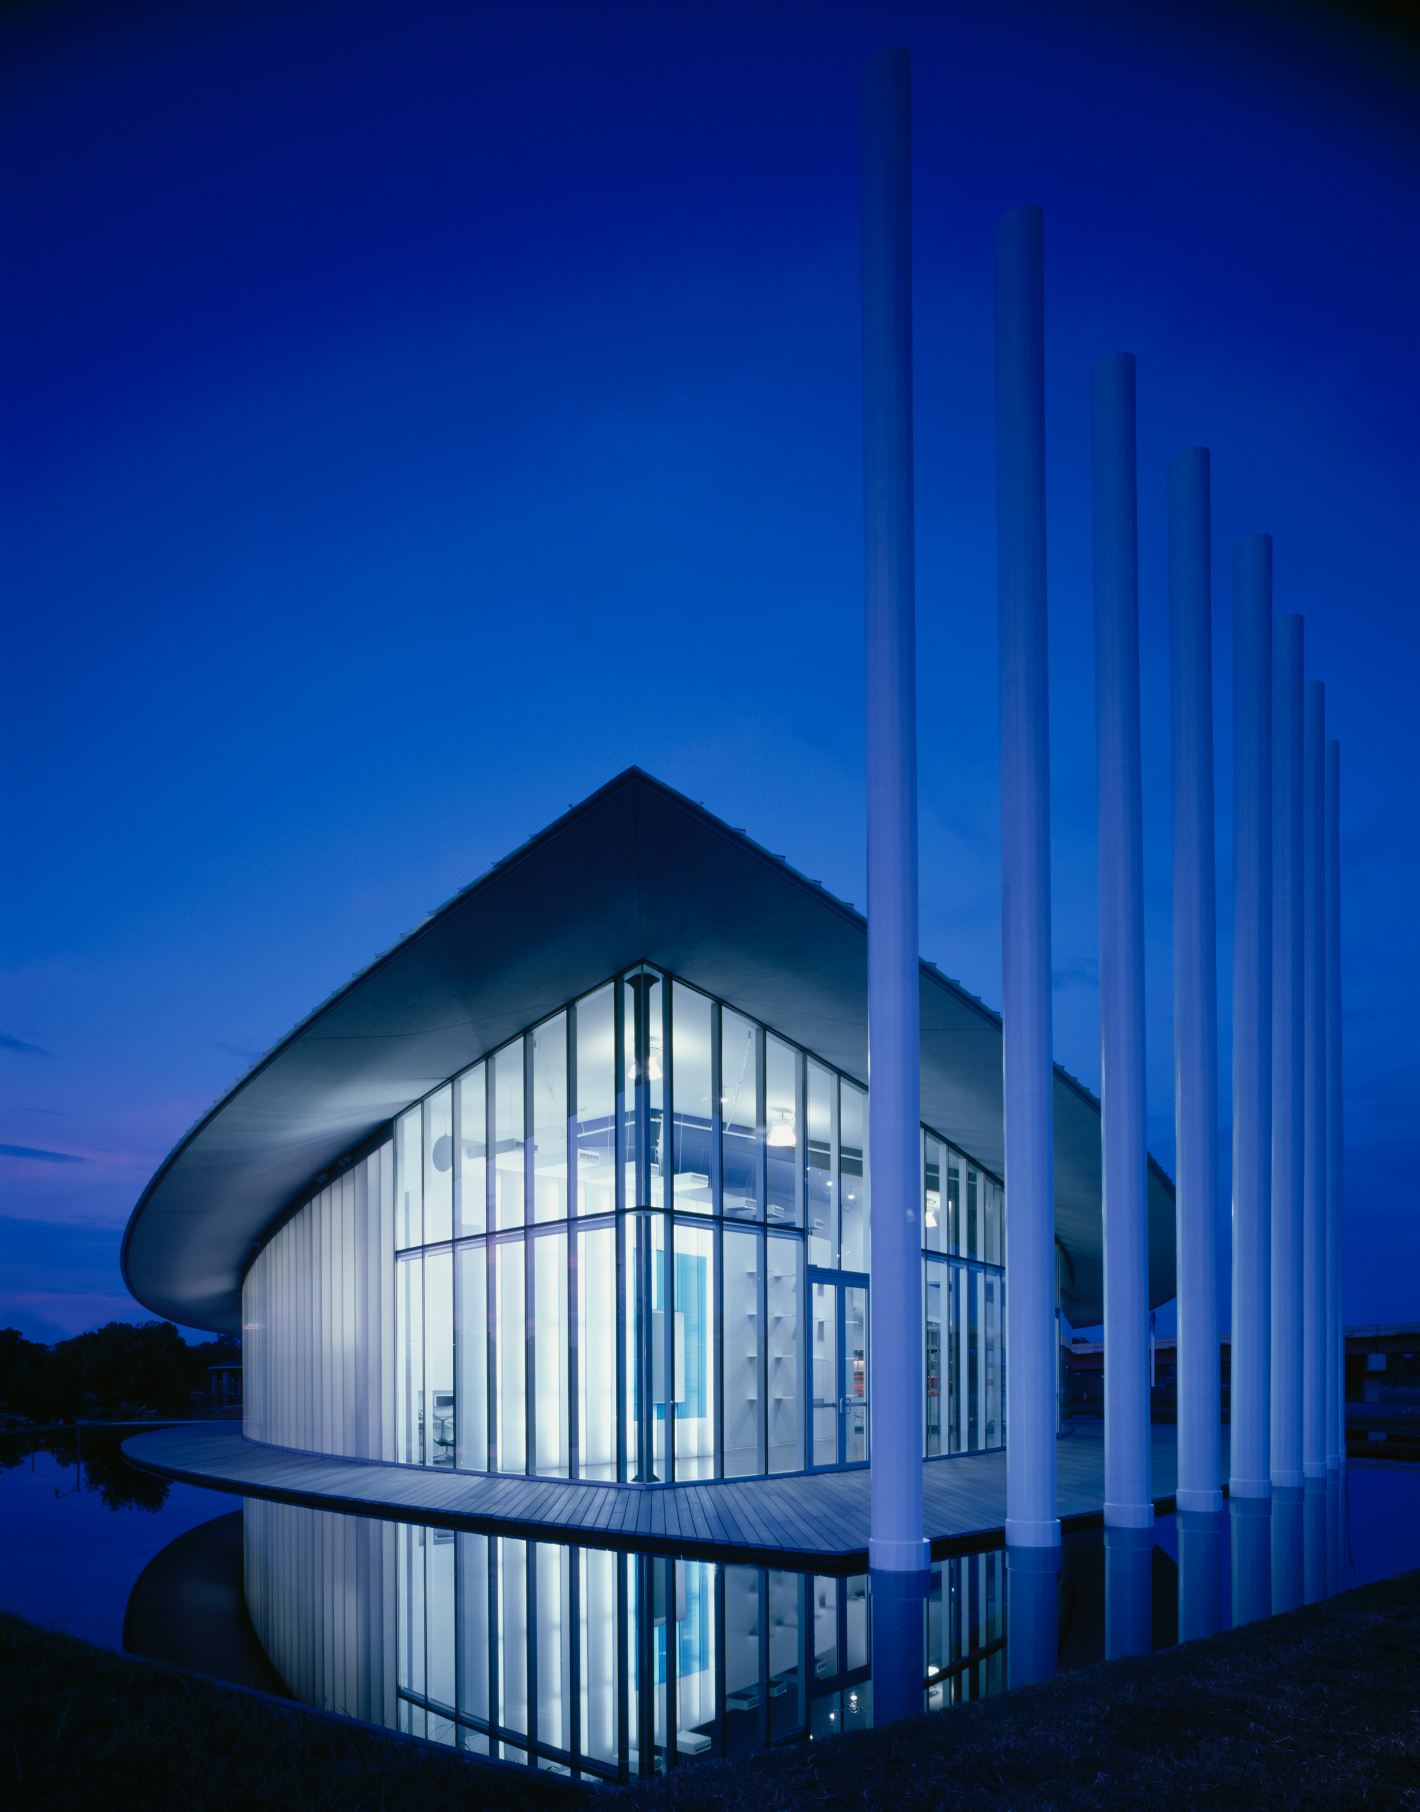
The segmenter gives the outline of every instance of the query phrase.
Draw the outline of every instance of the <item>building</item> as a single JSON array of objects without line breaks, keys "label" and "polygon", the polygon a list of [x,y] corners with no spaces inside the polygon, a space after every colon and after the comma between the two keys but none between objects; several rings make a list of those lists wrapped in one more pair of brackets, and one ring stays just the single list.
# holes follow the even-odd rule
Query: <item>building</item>
[{"label": "building", "polygon": [[[872,1286],[865,919],[695,803],[632,768],[496,865],[329,998],[241,1080],[182,1141],[145,1190],[124,1236],[123,1273],[140,1302],[186,1324],[243,1333],[245,1434],[279,1446],[422,1466],[652,1484],[868,1465],[875,1381],[868,1365]],[[1001,1032],[999,1018],[928,962],[921,965],[924,1456],[968,1453],[1005,1442]],[[1081,1086],[1055,1072],[1057,1269],[1062,1310],[1077,1325],[1101,1316],[1099,1106]],[[1151,1167],[1151,1299],[1172,1294],[1172,1196],[1166,1178]]]}]

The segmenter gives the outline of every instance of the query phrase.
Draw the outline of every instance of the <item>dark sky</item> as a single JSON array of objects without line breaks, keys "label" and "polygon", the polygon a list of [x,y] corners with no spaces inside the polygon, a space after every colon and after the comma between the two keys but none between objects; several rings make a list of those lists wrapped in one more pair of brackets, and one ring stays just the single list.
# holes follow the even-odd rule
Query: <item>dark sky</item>
[{"label": "dark sky", "polygon": [[1230,962],[1230,546],[1258,529],[1276,536],[1276,609],[1305,614],[1307,675],[1327,681],[1328,732],[1342,740],[1348,1320],[1420,1319],[1417,901],[1417,468],[1420,116],[1414,49],[1386,15],[1201,6],[809,4],[241,4],[13,8],[0,24],[0,541],[5,607],[0,1319],[47,1340],[135,1310],[116,1271],[119,1232],[146,1179],[187,1126],[310,1007],[477,872],[634,761],[861,903],[864,865],[856,92],[865,57],[892,40],[914,52],[922,954],[1000,1004],[990,243],[996,217],[1026,199],[1046,215],[1057,1057],[1099,1085],[1088,451],[1089,370],[1118,349],[1138,356],[1151,1148],[1173,1167],[1164,482],[1167,458],[1199,441],[1213,449],[1225,1155]]}]

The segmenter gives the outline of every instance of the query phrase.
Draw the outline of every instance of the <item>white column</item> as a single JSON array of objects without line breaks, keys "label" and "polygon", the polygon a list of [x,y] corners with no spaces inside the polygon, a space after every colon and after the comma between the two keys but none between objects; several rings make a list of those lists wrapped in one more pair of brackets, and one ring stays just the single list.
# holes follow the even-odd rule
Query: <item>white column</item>
[{"label": "white column", "polygon": [[1135,360],[1123,352],[1101,361],[1092,374],[1093,523],[1096,695],[1104,1276],[1106,1656],[1149,1652],[1151,1645],[1151,1563],[1153,1512],[1150,1488],[1150,1400],[1141,775],[1139,697]]},{"label": "white column", "polygon": [[1272,537],[1255,534],[1234,548],[1234,883],[1233,1070],[1233,1239],[1230,1412],[1230,1480],[1233,1622],[1237,1624],[1270,1614],[1270,1339],[1272,822],[1271,785]]},{"label": "white column", "polygon": [[1003,939],[1003,1064],[1006,1191],[1008,1672],[1012,1686],[1055,1673],[1055,1612],[1060,1533],[1056,1512],[1052,1014],[1043,362],[1043,217],[1039,207],[1028,203],[1003,216],[996,230],[996,382]]},{"label": "white column", "polygon": [[870,1563],[874,1601],[875,1692],[884,1694],[883,1718],[923,1710],[922,1600],[930,1580],[930,1548],[923,1535],[920,1094],[912,382],[910,61],[904,48],[881,49],[867,64],[862,81],[862,283],[867,742],[868,973],[873,1282],[869,1337],[874,1385],[870,1496]]},{"label": "white column", "polygon": [[1272,1083],[1273,1123],[1271,1284],[1272,1299],[1271,1438],[1273,1610],[1284,1611],[1303,1603],[1303,1392],[1304,924],[1302,772],[1303,633],[1300,615],[1275,618],[1273,631],[1273,943]]},{"label": "white column", "polygon": [[1326,1292],[1327,1377],[1328,1587],[1333,1594],[1346,1585],[1343,1483],[1346,1463],[1341,1274],[1342,1123],[1339,818],[1339,743],[1333,740],[1325,744],[1324,813],[1326,915],[1325,956],[1326,1008]]},{"label": "white column", "polygon": [[1326,1204],[1325,933],[1324,686],[1317,680],[1305,684],[1303,712],[1304,1031],[1303,1036],[1304,1148],[1303,1187],[1303,1371],[1304,1595],[1309,1604],[1327,1596],[1326,1519]]},{"label": "white column", "polygon": [[1220,1473],[1220,1390],[1217,1255],[1217,981],[1211,615],[1210,459],[1207,448],[1194,447],[1177,454],[1168,467],[1176,1142],[1178,1462],[1179,1640],[1213,1633],[1219,1626],[1223,1513]]}]

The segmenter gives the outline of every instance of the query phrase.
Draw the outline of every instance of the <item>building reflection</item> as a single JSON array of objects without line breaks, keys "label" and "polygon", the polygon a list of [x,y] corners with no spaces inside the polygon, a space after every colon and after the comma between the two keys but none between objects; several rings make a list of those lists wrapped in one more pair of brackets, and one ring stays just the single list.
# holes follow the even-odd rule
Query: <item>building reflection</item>
[{"label": "building reflection", "polygon": [[[247,1606],[266,1653],[295,1696],[313,1705],[505,1761],[614,1780],[798,1740],[820,1740],[873,1723],[868,1576],[833,1577],[758,1566],[622,1552],[354,1517],[247,1499],[244,1526]],[[1005,1686],[1005,1556],[997,1549],[936,1563],[923,1625],[923,1706],[934,1709],[984,1696]]]}]

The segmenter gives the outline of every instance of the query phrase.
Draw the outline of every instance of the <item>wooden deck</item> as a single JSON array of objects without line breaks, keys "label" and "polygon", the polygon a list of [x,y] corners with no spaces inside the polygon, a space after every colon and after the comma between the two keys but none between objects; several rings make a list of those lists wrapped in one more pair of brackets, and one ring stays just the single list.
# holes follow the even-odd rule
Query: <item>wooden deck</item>
[{"label": "wooden deck", "polygon": [[[232,1424],[188,1423],[130,1437],[122,1450],[136,1465],[170,1478],[239,1495],[259,1496],[334,1511],[569,1543],[844,1572],[862,1571],[867,1565],[870,1475],[867,1470],[654,1487],[436,1471],[296,1452],[247,1440]],[[924,1523],[934,1558],[1002,1545],[1005,1513],[1005,1453],[1001,1451],[924,1461]],[[1067,1530],[1100,1523],[1103,1498],[1103,1440],[1097,1424],[1057,1441],[1057,1512]],[[1161,1426],[1152,1430],[1154,1501],[1160,1514],[1172,1511],[1176,1476],[1175,1430]],[[1223,1475],[1227,1472],[1227,1429],[1223,1429]]]}]

